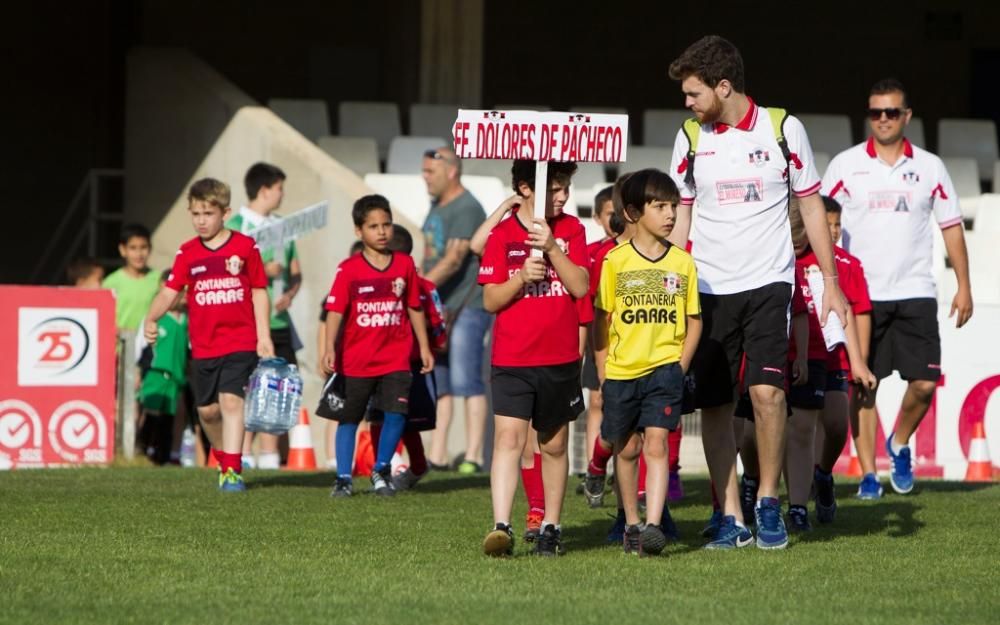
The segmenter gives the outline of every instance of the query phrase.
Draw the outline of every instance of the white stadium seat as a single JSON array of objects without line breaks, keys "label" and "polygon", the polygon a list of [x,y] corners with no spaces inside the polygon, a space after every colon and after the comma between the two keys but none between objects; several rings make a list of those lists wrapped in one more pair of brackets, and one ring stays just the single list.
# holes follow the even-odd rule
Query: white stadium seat
[{"label": "white stadium seat", "polygon": [[651,146],[666,147],[672,150],[678,132],[685,120],[694,116],[688,109],[648,109],[643,112],[643,146]]},{"label": "white stadium seat", "polygon": [[512,160],[488,159],[462,159],[462,173],[471,175],[495,177],[501,180],[505,186],[509,188],[511,174]]},{"label": "white stadium seat", "polygon": [[824,152],[828,154],[835,155],[850,147],[853,143],[850,120],[847,115],[805,114],[795,114],[805,127],[813,152]]},{"label": "white stadium seat", "polygon": [[375,191],[389,199],[392,209],[405,217],[412,223],[419,226],[423,223],[429,210],[430,200],[425,183],[420,175],[392,174],[369,174],[364,177],[365,183]]},{"label": "white stadium seat", "polygon": [[993,171],[992,186],[992,192],[1000,194],[1000,159],[994,163]]},{"label": "white stadium seat", "polygon": [[1000,246],[1000,194],[991,193],[981,195],[979,199],[975,219],[973,223],[973,228],[978,235],[989,236],[994,237],[995,243]]},{"label": "white stadium seat", "polygon": [[[904,132],[904,136],[914,145],[924,149],[929,150],[925,137],[924,126],[922,119],[918,117],[912,117]],[[871,125],[867,118],[863,122],[865,140],[871,135]]]},{"label": "white stadium seat", "polygon": [[814,152],[813,156],[816,169],[820,178],[822,178],[831,160],[831,158],[829,154],[825,152]]},{"label": "white stadium seat", "polygon": [[975,219],[977,206],[981,195],[977,162],[971,158],[941,158],[958,194],[961,209],[963,217],[967,219]]},{"label": "white stadium seat", "polygon": [[387,156],[390,142],[394,137],[402,135],[398,106],[391,102],[349,101],[339,103],[338,112],[338,134],[343,136],[372,137],[376,140],[380,160],[384,160]]},{"label": "white stadium seat", "polygon": [[276,114],[309,140],[315,142],[321,137],[330,135],[330,128],[327,104],[324,100],[314,99],[293,99],[273,98],[268,101],[268,107]]},{"label": "white stadium seat", "polygon": [[461,179],[462,184],[479,202],[482,206],[486,215],[490,214],[507,198],[511,195],[506,185],[499,178],[488,176],[463,175]]},{"label": "white stadium seat", "polygon": [[982,181],[987,179],[995,163],[999,159],[996,126],[992,120],[974,119],[941,119],[938,124],[938,153],[942,158],[961,157],[972,158],[977,161]]},{"label": "white stadium seat", "polygon": [[400,136],[391,139],[386,165],[386,173],[393,174],[420,174],[422,169],[423,153],[429,150],[451,145],[451,142],[447,142],[439,137],[415,136]]},{"label": "white stadium seat", "polygon": [[626,153],[626,163],[620,163],[618,169],[620,175],[627,172],[634,172],[642,169],[651,168],[655,168],[666,172],[669,168],[673,150],[672,147],[629,146]]},{"label": "white stadium seat", "polygon": [[440,136],[448,139],[448,145],[452,145],[453,127],[460,107],[456,105],[430,104],[416,103],[411,105],[409,112],[409,134],[413,136]]},{"label": "white stadium seat", "polygon": [[[605,179],[604,163],[581,162],[576,164],[578,165],[578,169],[572,180],[572,188],[589,189],[599,184],[606,184]],[[580,206],[585,206],[590,207],[592,204],[592,196],[588,197],[587,194],[576,195],[576,203]]]},{"label": "white stadium seat", "polygon": [[380,172],[376,141],[372,138],[362,137],[323,136],[319,138],[317,146],[343,165],[355,172],[358,176],[363,177],[367,174]]}]

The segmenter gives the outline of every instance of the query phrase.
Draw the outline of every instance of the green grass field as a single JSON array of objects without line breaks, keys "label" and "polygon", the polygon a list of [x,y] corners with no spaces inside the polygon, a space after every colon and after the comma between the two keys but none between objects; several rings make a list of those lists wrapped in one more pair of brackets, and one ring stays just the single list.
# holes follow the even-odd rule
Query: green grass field
[{"label": "green grass field", "polygon": [[[329,474],[249,473],[246,495],[222,495],[214,490],[214,474],[197,469],[114,468],[0,473],[0,623],[193,623],[205,625],[265,623],[602,623],[608,625],[643,623],[996,623],[1000,618],[1000,542],[997,538],[998,486],[922,481],[913,496],[887,495],[881,502],[864,505],[850,498],[854,484],[841,484],[838,523],[794,539],[787,551],[704,552],[698,533],[709,512],[706,479],[686,478],[687,499],[672,508],[684,538],[662,557],[639,560],[603,542],[613,509],[589,510],[580,496],[570,495],[563,525],[567,555],[558,559],[535,559],[520,540],[513,560],[483,558],[479,544],[491,521],[487,477],[436,476],[392,500],[361,493],[348,501],[328,498]],[[358,490],[367,489],[367,480],[355,480]],[[524,505],[520,499],[516,511],[523,520]]]}]

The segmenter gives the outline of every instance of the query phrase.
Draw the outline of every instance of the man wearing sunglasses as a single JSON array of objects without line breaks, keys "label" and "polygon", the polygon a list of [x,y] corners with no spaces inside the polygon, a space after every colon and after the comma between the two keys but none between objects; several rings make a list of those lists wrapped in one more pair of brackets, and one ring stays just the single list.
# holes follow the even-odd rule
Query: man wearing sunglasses
[{"label": "man wearing sunglasses", "polygon": [[[867,113],[872,137],[834,157],[822,181],[823,192],[842,204],[843,247],[864,264],[873,306],[870,324],[859,318],[859,338],[872,371],[881,380],[896,370],[907,383],[895,431],[887,437],[886,449],[892,464],[890,482],[897,494],[909,493],[913,487],[912,455],[908,443],[928,409],[941,373],[941,352],[937,316],[936,288],[932,271],[933,243],[931,217],[941,230],[948,255],[957,278],[958,288],[949,313],[959,328],[970,319],[973,309],[966,247],[956,191],[940,158],[910,143],[904,135],[912,114],[904,86],[896,79],[884,79],[871,87]],[[883,491],[875,472],[876,392],[857,389],[852,394],[852,431],[864,475],[857,494],[861,500],[879,499]]]}]

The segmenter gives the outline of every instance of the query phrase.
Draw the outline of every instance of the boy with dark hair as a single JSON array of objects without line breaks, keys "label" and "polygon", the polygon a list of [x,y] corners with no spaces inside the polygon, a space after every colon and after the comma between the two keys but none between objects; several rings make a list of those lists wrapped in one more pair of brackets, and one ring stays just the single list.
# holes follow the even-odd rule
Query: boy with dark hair
[{"label": "boy with dark hair", "polygon": [[104,269],[96,260],[90,257],[82,257],[76,259],[69,264],[66,270],[68,283],[73,286],[79,288],[101,288],[101,284],[104,277]]},{"label": "boy with dark hair", "polygon": [[260,357],[272,357],[274,352],[268,329],[269,303],[263,266],[258,249],[253,239],[224,226],[229,211],[230,191],[227,184],[206,177],[195,182],[188,193],[189,211],[197,236],[181,245],[168,279],[155,299],[145,322],[145,336],[150,345],[155,345],[159,335],[158,322],[172,306],[182,290],[187,289],[190,340],[193,359],[193,379],[199,416],[219,464],[219,490],[226,492],[244,492],[241,456],[244,428],[244,405],[245,387]]},{"label": "boy with dark hair", "polygon": [[[512,207],[512,216],[494,227],[487,239],[479,273],[479,283],[484,285],[484,309],[497,313],[492,360],[493,398],[495,433],[491,485],[495,526],[484,539],[483,550],[489,556],[513,555],[513,533],[509,522],[523,454],[532,425],[538,433],[544,479],[545,516],[534,548],[538,555],[553,556],[563,553],[559,523],[568,472],[566,449],[568,425],[583,409],[580,383],[579,314],[577,300],[586,296],[588,285],[586,245],[583,226],[575,217],[563,213],[576,163],[549,162],[544,201],[536,192],[535,161],[519,160],[512,166],[512,185],[522,201]],[[545,201],[545,219],[533,218],[535,202]]]},{"label": "boy with dark hair", "polygon": [[[346,497],[353,494],[351,460],[354,456],[355,436],[371,400],[373,409],[382,411],[384,420],[371,477],[373,491],[382,497],[396,494],[391,482],[391,459],[404,431],[412,380],[410,357],[414,334],[417,340],[421,363],[420,374],[433,370],[434,358],[430,349],[426,324],[421,306],[419,280],[411,256],[388,249],[393,232],[392,215],[388,200],[381,195],[368,195],[357,200],[351,210],[356,234],[364,242],[364,250],[339,264],[327,301],[326,346],[323,368],[326,374],[336,372],[345,376],[344,407],[338,418],[335,446],[339,473],[331,496]],[[343,332],[338,352],[336,340],[343,324]]]},{"label": "boy with dark hair", "polygon": [[[268,295],[272,304],[270,323],[270,334],[276,355],[293,364],[297,364],[296,351],[301,346],[294,332],[288,310],[301,285],[302,278],[300,262],[294,241],[290,241],[281,249],[267,248],[259,250],[268,282]],[[275,213],[280,207],[284,194],[285,173],[279,167],[259,161],[251,166],[245,174],[244,183],[248,201],[227,223],[227,227],[252,237],[252,232],[281,220]],[[278,469],[280,465],[279,436],[265,433],[256,434],[259,444],[257,463],[253,462],[252,449],[253,433],[248,432],[245,436],[243,451],[244,462],[249,466],[264,469]]]},{"label": "boy with dark hair", "polygon": [[[613,444],[619,489],[627,520],[623,544],[626,554],[660,553],[666,545],[666,536],[660,526],[666,504],[668,470],[667,433],[680,425],[685,376],[701,334],[700,308],[695,265],[689,254],[666,240],[673,228],[676,208],[681,196],[669,175],[651,168],[623,177],[616,184],[616,211],[635,226],[635,236],[606,253],[597,294],[594,335],[596,347],[608,350],[602,394],[604,402],[601,438]],[[640,527],[638,503],[638,457],[644,454],[648,468],[646,524]]]},{"label": "boy with dark hair", "polygon": [[160,274],[151,270],[147,263],[151,248],[151,236],[149,231],[143,224],[124,224],[121,230],[119,241],[119,252],[125,263],[123,267],[113,272],[103,280],[102,287],[114,290],[116,302],[116,325],[120,332],[134,334],[139,328],[153,300],[160,288]]}]

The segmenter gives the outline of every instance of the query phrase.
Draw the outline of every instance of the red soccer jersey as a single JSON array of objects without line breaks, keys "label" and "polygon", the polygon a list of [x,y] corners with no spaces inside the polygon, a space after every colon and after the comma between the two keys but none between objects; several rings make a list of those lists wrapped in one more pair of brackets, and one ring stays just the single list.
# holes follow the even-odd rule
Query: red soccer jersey
[{"label": "red soccer jersey", "polygon": [[[576,301],[565,288],[546,256],[546,278],[538,283],[525,285],[519,295],[496,315],[492,363],[497,366],[542,366],[563,364],[579,360],[579,312]],[[492,230],[486,244],[479,272],[479,284],[502,284],[517,273],[531,253],[531,249],[526,242],[528,231],[517,217],[516,212]],[[584,228],[576,217],[563,213],[547,221],[557,243],[573,263],[585,269],[588,265]]]},{"label": "red soccer jersey", "polygon": [[[812,298],[807,279],[806,271],[810,266],[819,264],[811,250],[796,258],[795,271],[795,280],[792,307],[793,315],[803,313],[807,315],[809,332],[807,355],[808,360],[819,360],[826,361],[827,357],[826,347],[818,317],[816,313],[816,305]],[[792,332],[789,343],[789,360],[795,360],[797,346]]]},{"label": "red soccer jersey", "polygon": [[342,365],[341,373],[353,377],[374,377],[393,372],[410,370],[410,356],[413,340],[407,308],[419,310],[421,306],[419,280],[411,256],[395,251],[389,265],[381,270],[372,266],[362,253],[344,260],[339,266],[325,308],[330,311],[343,315],[341,346],[338,358]]},{"label": "red soccer jersey", "polygon": [[[839,247],[833,246],[838,276],[838,283],[854,315],[862,314],[871,312],[872,306],[862,264],[858,259]],[[828,352],[827,361],[827,367],[829,371],[850,370],[850,365],[846,346],[838,345],[832,352]]]},{"label": "red soccer jersey", "polygon": [[[439,350],[444,349],[447,343],[447,329],[445,325],[443,305],[435,285],[433,282],[418,275],[421,306],[426,322],[429,345],[432,350]],[[420,355],[419,344],[414,333],[412,344],[412,348],[410,356],[411,362],[420,362]]]},{"label": "red soccer jersey", "polygon": [[591,264],[589,277],[590,281],[589,297],[593,301],[596,297],[600,281],[601,271],[604,259],[608,252],[616,246],[619,242],[617,238],[611,238],[592,244],[587,249],[591,252],[590,259]]},{"label": "red soccer jersey", "polygon": [[165,286],[178,291],[187,286],[187,302],[189,313],[189,336],[193,357],[197,359],[217,358],[231,353],[247,351],[257,352],[257,337],[251,293],[251,289],[268,287],[259,251],[253,238],[231,230],[229,238],[216,249],[209,249],[199,237],[186,241],[179,249]]}]

